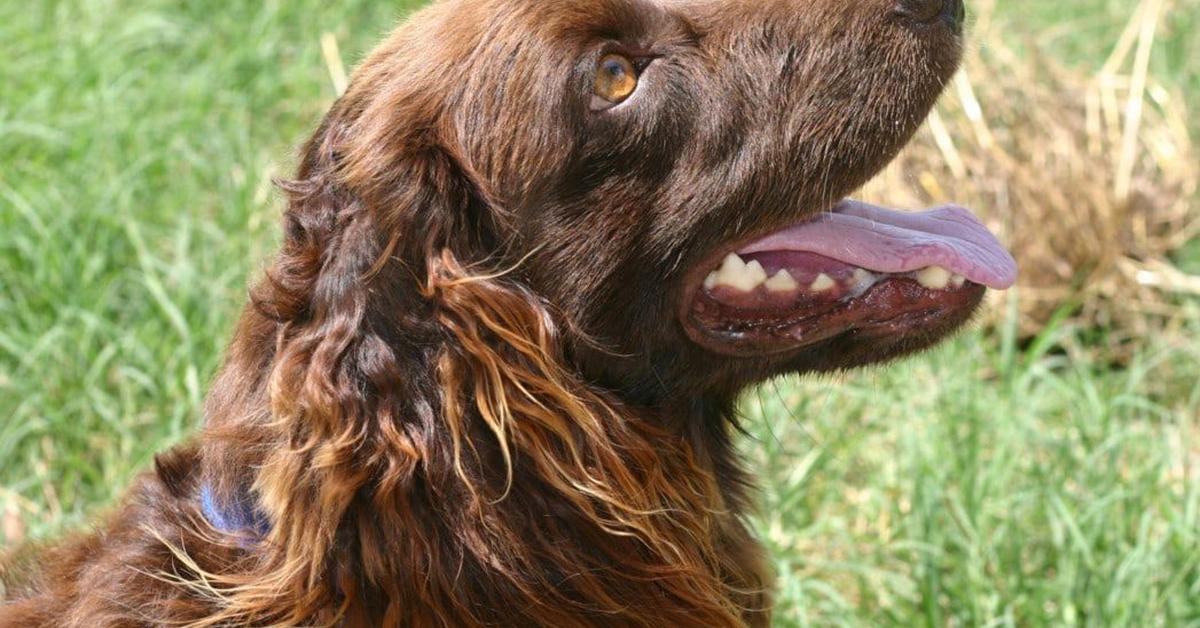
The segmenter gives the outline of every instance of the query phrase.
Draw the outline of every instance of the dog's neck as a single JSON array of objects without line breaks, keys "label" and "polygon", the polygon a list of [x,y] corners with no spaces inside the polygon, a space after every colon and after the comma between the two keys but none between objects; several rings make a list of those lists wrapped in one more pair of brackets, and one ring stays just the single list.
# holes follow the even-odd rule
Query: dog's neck
[{"label": "dog's neck", "polygon": [[[476,577],[458,593],[482,601],[509,590],[513,608],[529,606],[528,592],[512,591],[504,570],[528,574],[533,565],[489,565],[486,561],[531,561],[571,603],[599,604],[592,596],[624,601],[667,595],[681,600],[679,616],[699,612],[722,624],[735,612],[735,589],[758,591],[764,584],[760,573],[739,572],[720,555],[729,535],[749,539],[738,517],[747,507],[746,480],[734,458],[726,403],[696,397],[654,408],[615,399],[562,364],[542,361],[536,334],[509,337],[504,344],[442,311],[438,318],[449,331],[437,345],[399,350],[352,337],[335,372],[369,381],[352,389],[361,405],[320,407],[314,395],[336,393],[344,383],[314,390],[312,369],[323,362],[319,353],[301,361],[281,348],[281,328],[252,307],[247,310],[225,369],[210,395],[199,500],[212,527],[230,533],[280,571],[310,560],[335,598],[346,581],[385,583],[398,591],[377,593],[384,599],[412,599],[424,576],[411,556],[450,556]],[[461,300],[478,320],[496,320],[504,294],[490,294],[478,302],[460,294],[442,297]],[[629,588],[647,580],[661,583],[657,592]],[[570,564],[588,576],[553,573]],[[379,354],[392,358],[380,380]],[[663,580],[660,571],[669,565],[677,574]]]}]

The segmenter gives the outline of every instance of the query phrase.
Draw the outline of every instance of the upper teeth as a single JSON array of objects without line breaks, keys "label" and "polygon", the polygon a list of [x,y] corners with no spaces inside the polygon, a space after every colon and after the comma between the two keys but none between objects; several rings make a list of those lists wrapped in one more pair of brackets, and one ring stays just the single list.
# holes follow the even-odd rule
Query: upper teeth
[{"label": "upper teeth", "polygon": [[810,287],[813,292],[824,292],[835,287],[836,283],[832,278],[822,272],[813,282]]},{"label": "upper teeth", "polygon": [[[739,255],[731,253],[724,260],[721,267],[708,275],[704,282],[704,288],[711,290],[718,286],[729,287],[744,292],[750,292],[763,285],[770,292],[783,293],[796,291],[800,286],[794,276],[786,269],[779,270],[773,277],[769,277],[761,263],[756,260],[744,261]],[[967,279],[940,266],[930,266],[914,273],[919,285],[932,290],[944,290],[951,286],[961,289]],[[854,271],[852,277],[854,292],[864,291],[877,281],[878,277],[875,273],[859,268]],[[813,292],[825,292],[837,287],[837,281],[825,273],[820,273],[808,288]]]},{"label": "upper teeth", "polygon": [[748,263],[736,254],[730,254],[725,259],[720,269],[709,275],[704,284],[710,289],[718,285],[728,286],[744,292],[750,292],[767,281],[768,277],[766,271],[756,259]]},{"label": "upper teeth", "polygon": [[774,277],[765,282],[765,287],[772,292],[791,292],[799,289],[799,284],[786,269],[780,269]]}]

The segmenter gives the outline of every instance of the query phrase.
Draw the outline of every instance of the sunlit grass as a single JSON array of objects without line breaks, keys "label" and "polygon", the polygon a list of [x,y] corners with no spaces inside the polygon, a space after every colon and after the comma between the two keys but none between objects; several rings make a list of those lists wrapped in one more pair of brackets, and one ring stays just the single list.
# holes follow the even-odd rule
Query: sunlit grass
[{"label": "sunlit grass", "polygon": [[[48,0],[0,3],[0,324],[0,548],[82,524],[113,499],[156,452],[187,437],[198,425],[202,400],[252,276],[277,242],[278,199],[268,180],[291,169],[291,152],[333,100],[334,91],[319,40],[331,31],[351,64],[411,2],[283,0],[250,3]],[[1200,620],[1198,453],[1196,418],[1200,411],[1200,305],[1181,327],[1147,338],[1130,363],[1117,368],[1088,361],[1073,348],[1094,331],[1054,326],[1030,346],[1006,334],[974,331],[919,359],[858,374],[768,385],[747,398],[748,456],[763,480],[761,528],[780,576],[780,625],[1098,625],[1185,624]],[[1100,39],[1117,36],[1129,13],[1126,2],[1091,0],[1075,3],[1012,2],[1014,41],[1054,24],[1049,49],[1078,61],[1106,52]],[[1195,3],[1178,1],[1155,72],[1196,95],[1195,42],[1180,25],[1200,24]]]},{"label": "sunlit grass", "polygon": [[781,584],[780,625],[1128,625],[1185,625],[1197,619],[1200,576],[1200,344],[1190,340],[1200,333],[1198,318],[1175,342],[1151,343],[1127,368],[1116,370],[1078,360],[1058,350],[1073,330],[1055,328],[1023,351],[1005,340],[972,334],[914,361],[830,380],[784,382],[761,389],[746,403],[753,439],[746,449],[765,474],[761,532],[771,545]]}]

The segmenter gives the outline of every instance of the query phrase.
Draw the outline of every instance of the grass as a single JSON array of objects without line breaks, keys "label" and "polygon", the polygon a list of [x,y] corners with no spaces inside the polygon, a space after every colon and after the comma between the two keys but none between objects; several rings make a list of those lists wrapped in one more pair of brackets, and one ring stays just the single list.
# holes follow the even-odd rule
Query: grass
[{"label": "grass", "polygon": [[[746,449],[766,475],[766,501],[760,531],[770,544],[781,579],[780,625],[928,625],[932,626],[1193,625],[1200,621],[1200,498],[1197,418],[1200,414],[1200,345],[1153,343],[1127,368],[1117,372],[1073,358],[1059,349],[1072,341],[1073,329],[1052,328],[1023,350],[1008,339],[969,334],[952,345],[903,365],[832,381],[793,382],[760,390],[746,406],[754,428],[754,444]],[[1200,329],[1195,320],[1181,338],[1195,338]]]},{"label": "grass", "polygon": [[[277,243],[278,198],[267,182],[291,167],[291,153],[335,95],[320,47],[321,34],[332,31],[352,61],[412,3],[277,1],[250,3],[76,0],[47,0],[36,3],[0,3],[0,38],[7,46],[0,68],[0,432],[0,550],[24,538],[44,538],[86,522],[162,449],[186,437],[199,424],[201,402],[251,277]],[[779,626],[835,625],[1200,625],[1200,302],[1181,302],[1182,317],[1139,342],[1131,360],[1117,368],[1090,359],[1080,347],[1098,332],[1066,322],[1049,325],[1032,341],[1017,338],[1018,308],[1004,301],[997,331],[975,330],[918,360],[832,379],[775,382],[747,396],[747,453],[763,480],[762,516],[755,522],[769,545],[780,580]],[[1085,0],[1057,3],[1027,1],[999,6],[1014,49],[1053,54],[1067,62],[1098,66],[1129,17],[1128,0]],[[1200,3],[1174,2],[1154,64],[1155,75],[1192,97],[1200,94],[1194,25],[1200,25]]]}]

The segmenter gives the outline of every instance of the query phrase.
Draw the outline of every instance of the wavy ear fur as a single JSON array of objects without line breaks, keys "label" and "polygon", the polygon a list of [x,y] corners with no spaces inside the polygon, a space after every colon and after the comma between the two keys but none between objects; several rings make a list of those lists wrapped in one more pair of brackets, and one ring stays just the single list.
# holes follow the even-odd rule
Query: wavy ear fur
[{"label": "wavy ear fur", "polygon": [[684,440],[591,388],[569,367],[562,330],[550,307],[520,283],[520,270],[495,276],[478,269],[489,256],[493,211],[462,160],[434,143],[408,139],[408,148],[345,165],[346,155],[362,154],[363,121],[341,122],[355,109],[340,103],[308,146],[298,180],[281,185],[289,196],[284,249],[253,294],[225,368],[210,399],[204,478],[225,499],[251,491],[271,524],[271,532],[254,546],[255,566],[235,577],[210,574],[205,585],[224,610],[204,624],[240,623],[374,625],[398,620],[416,626],[645,624],[675,615],[679,625],[740,625],[747,606],[763,605],[760,576],[742,572],[721,545],[746,533],[725,508],[712,474],[698,465]]}]

